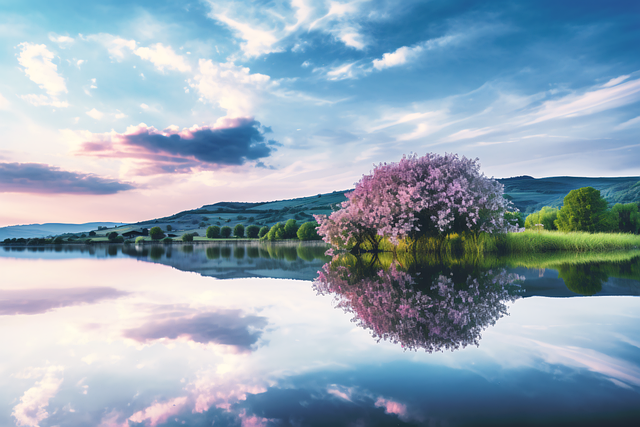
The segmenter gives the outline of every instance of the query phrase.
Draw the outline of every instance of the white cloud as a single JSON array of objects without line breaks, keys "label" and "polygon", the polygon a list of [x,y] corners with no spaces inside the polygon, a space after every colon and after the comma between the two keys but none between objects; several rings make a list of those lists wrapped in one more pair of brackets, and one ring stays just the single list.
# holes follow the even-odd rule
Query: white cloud
[{"label": "white cloud", "polygon": [[150,107],[147,104],[143,103],[139,105],[141,106],[140,107],[144,110],[148,109]]},{"label": "white cloud", "polygon": [[87,36],[87,40],[96,41],[106,47],[111,58],[121,62],[125,56],[125,48],[134,51],[136,48],[136,41],[123,39],[123,38],[104,33],[101,33],[93,35]]},{"label": "white cloud", "polygon": [[128,419],[136,423],[141,423],[147,420],[147,425],[154,427],[165,422],[169,417],[177,414],[182,411],[187,402],[187,397],[180,397],[169,400],[165,403],[161,403],[155,402],[150,406],[133,414]]},{"label": "white cloud", "polygon": [[405,64],[408,62],[413,60],[418,57],[420,53],[449,45],[462,38],[460,35],[449,35],[433,39],[432,39],[411,47],[404,46],[397,49],[393,52],[383,54],[382,58],[373,60],[372,64],[375,69],[380,70]]},{"label": "white cloud", "polygon": [[77,60],[76,65],[79,69],[81,65],[87,61],[84,60]]},{"label": "white cloud", "polygon": [[626,105],[640,101],[640,79],[632,80],[625,83],[614,85],[609,85],[614,79],[607,84],[607,85],[580,95],[573,93],[557,100],[546,101],[536,112],[531,115],[536,118],[526,124],[533,124],[553,119],[574,117],[591,114]]},{"label": "white cloud", "polygon": [[310,66],[312,64],[308,61],[309,60],[305,61],[301,64],[301,67],[306,68]]},{"label": "white cloud", "polygon": [[54,58],[54,54],[47,49],[45,44],[40,45],[25,42],[20,44],[21,51],[18,57],[18,61],[26,75],[35,83],[48,94],[48,97],[41,95],[27,95],[21,97],[35,105],[52,105],[58,107],[65,107],[69,105],[65,102],[58,101],[59,94],[67,93],[65,81],[57,72],[57,65],[52,62]]},{"label": "white cloud", "polygon": [[625,75],[614,78],[610,80],[605,84],[601,87],[605,87],[603,88],[614,86],[630,78],[630,75]]},{"label": "white cloud", "polygon": [[270,53],[282,51],[282,49],[273,46],[280,40],[274,35],[274,31],[270,31],[256,28],[255,26],[239,22],[230,18],[223,14],[219,14],[214,17],[228,26],[241,38],[246,41],[240,45],[246,56],[252,57]]},{"label": "white cloud", "polygon": [[[356,61],[351,63],[343,64],[335,67],[326,72],[326,77],[330,80],[341,80],[355,78],[361,74],[362,74],[362,70],[356,66]],[[322,69],[314,69],[314,71],[320,70]]]},{"label": "white cloud", "polygon": [[61,366],[51,366],[45,372],[43,378],[25,392],[21,398],[19,403],[13,408],[12,415],[16,420],[16,426],[38,427],[40,422],[46,419],[49,415],[46,409],[50,399],[56,395],[63,380],[60,376],[63,370]]},{"label": "white cloud", "polygon": [[20,95],[20,98],[26,101],[35,106],[51,106],[60,108],[64,108],[70,105],[65,101],[60,101],[54,98],[44,95],[28,94],[26,95]]},{"label": "white cloud", "polygon": [[[640,124],[640,116],[634,118],[620,124],[613,129],[618,130],[624,129],[628,127],[635,126]],[[0,101],[0,106],[1,104],[1,99]]]},{"label": "white cloud", "polygon": [[89,116],[97,120],[100,120],[104,115],[105,114],[101,112],[94,108],[93,109],[85,113]]},{"label": "white cloud", "polygon": [[55,33],[49,33],[48,38],[53,42],[57,43],[60,47],[64,49],[64,48],[69,46],[74,43],[75,40],[71,37],[67,36],[59,35]]},{"label": "white cloud", "polygon": [[160,43],[157,43],[148,47],[141,47],[134,50],[134,53],[141,58],[149,61],[153,63],[159,71],[164,72],[165,68],[182,72],[186,72],[191,71],[191,66],[187,63],[183,57],[175,53],[173,49],[169,46],[164,46]]},{"label": "white cloud", "polygon": [[249,68],[238,66],[230,62],[224,63],[215,63],[210,60],[200,59],[199,64],[199,73],[194,77],[194,81],[190,82],[190,86],[199,92],[201,100],[216,104],[227,111],[227,115],[235,117],[252,115],[255,107],[261,97],[261,93],[276,85],[267,75],[257,73],[251,74]]}]

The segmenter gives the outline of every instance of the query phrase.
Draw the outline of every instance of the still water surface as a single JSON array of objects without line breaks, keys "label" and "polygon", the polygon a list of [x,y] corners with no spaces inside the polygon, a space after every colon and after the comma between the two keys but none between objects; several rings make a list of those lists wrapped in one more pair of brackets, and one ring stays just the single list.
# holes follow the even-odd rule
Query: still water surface
[{"label": "still water surface", "polygon": [[525,425],[636,425],[640,412],[640,254],[632,254],[615,261],[559,263],[556,268],[542,268],[531,262],[490,262],[453,265],[401,260],[324,256],[325,246],[309,244],[222,243],[209,245],[6,248],[0,249],[0,426],[266,426]]}]

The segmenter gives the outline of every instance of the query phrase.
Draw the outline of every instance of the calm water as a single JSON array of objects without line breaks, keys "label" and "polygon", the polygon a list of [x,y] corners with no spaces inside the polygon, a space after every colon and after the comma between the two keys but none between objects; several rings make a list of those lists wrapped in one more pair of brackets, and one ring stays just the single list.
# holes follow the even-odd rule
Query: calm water
[{"label": "calm water", "polygon": [[620,259],[587,263],[583,260],[465,263],[448,265],[406,260],[324,256],[324,245],[263,244],[245,244],[28,248],[0,248],[0,426],[241,426],[552,425],[637,425],[640,409],[640,254],[628,254]]}]

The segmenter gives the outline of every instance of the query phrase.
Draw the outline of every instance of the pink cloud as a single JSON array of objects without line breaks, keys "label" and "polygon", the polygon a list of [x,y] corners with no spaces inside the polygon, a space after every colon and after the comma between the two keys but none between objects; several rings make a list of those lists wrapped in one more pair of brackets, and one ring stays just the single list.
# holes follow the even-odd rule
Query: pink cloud
[{"label": "pink cloud", "polygon": [[187,402],[187,397],[178,397],[170,400],[164,403],[155,402],[150,406],[141,411],[135,413],[128,419],[137,423],[141,423],[145,422],[145,425],[152,427],[165,422],[169,417],[177,414],[182,411]]},{"label": "pink cloud", "polygon": [[19,403],[13,408],[12,415],[16,420],[16,426],[38,427],[40,422],[46,419],[49,415],[46,409],[49,404],[49,400],[55,397],[63,381],[61,377],[63,369],[61,366],[49,366],[46,370],[42,371],[44,374],[43,378],[25,392],[21,398]]},{"label": "pink cloud", "polygon": [[407,418],[407,406],[398,402],[386,399],[379,397],[375,403],[375,407],[381,407],[385,409],[385,413],[398,415],[402,420]]}]

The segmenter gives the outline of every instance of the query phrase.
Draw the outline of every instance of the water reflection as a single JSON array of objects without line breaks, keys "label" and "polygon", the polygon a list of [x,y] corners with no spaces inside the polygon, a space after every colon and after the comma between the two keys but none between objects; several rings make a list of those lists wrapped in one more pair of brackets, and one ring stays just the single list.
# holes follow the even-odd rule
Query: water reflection
[{"label": "water reflection", "polygon": [[483,269],[477,266],[455,266],[420,264],[414,260],[404,266],[395,258],[386,269],[379,258],[371,256],[340,255],[325,265],[314,285],[317,292],[324,295],[333,294],[338,307],[354,315],[353,321],[363,328],[371,330],[374,338],[400,344],[403,348],[413,350],[423,349],[428,352],[459,349],[471,344],[478,345],[482,331],[507,314],[507,304],[516,300],[521,290],[522,277],[502,269]]}]

